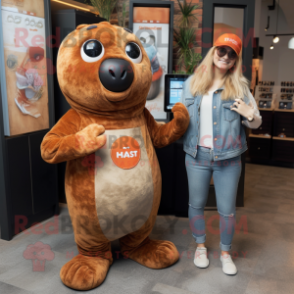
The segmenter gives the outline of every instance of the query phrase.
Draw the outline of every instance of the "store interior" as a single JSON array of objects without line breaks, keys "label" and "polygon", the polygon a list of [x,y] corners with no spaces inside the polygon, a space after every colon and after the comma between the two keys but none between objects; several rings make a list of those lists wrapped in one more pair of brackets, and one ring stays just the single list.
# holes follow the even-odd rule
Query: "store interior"
[{"label": "store interior", "polygon": [[293,159],[291,150],[293,149],[293,123],[294,119],[293,106],[293,82],[291,80],[294,63],[292,45],[293,39],[293,21],[289,14],[289,8],[292,4],[291,1],[279,1],[282,3],[275,3],[275,7],[268,8],[268,3],[265,1],[256,2],[255,27],[255,34],[259,41],[259,45],[263,48],[258,52],[263,54],[262,58],[253,59],[253,77],[251,86],[255,85],[254,94],[256,100],[259,104],[260,109],[263,120],[262,126],[257,130],[253,130],[250,136],[250,141],[251,147],[249,152],[250,160],[273,165],[281,165],[293,167]]},{"label": "store interior", "polygon": [[[243,49],[245,69],[243,73],[250,81],[250,89],[262,118],[262,125],[257,129],[246,128],[247,151],[242,155],[242,170],[236,198],[236,229],[231,253],[239,273],[234,276],[226,276],[221,272],[219,242],[220,236],[213,177],[210,182],[209,195],[204,215],[209,224],[206,241],[210,258],[210,266],[204,270],[196,268],[193,261],[196,244],[191,234],[188,216],[188,182],[184,163],[185,155],[181,139],[163,148],[156,149],[162,176],[162,194],[156,222],[150,237],[157,240],[169,240],[175,244],[180,254],[179,262],[165,269],[150,269],[124,257],[117,239],[111,243],[114,261],[104,282],[97,288],[84,292],[95,293],[143,293],[164,294],[168,293],[191,294],[231,293],[260,294],[293,293],[294,257],[293,253],[294,237],[294,80],[294,35],[293,0],[216,0],[192,0],[195,16],[188,24],[193,30],[193,39],[190,44],[193,51],[192,67],[183,68],[183,64],[177,50],[178,42],[175,34],[166,53],[157,48],[159,61],[166,63],[160,67],[162,77],[151,84],[160,99],[147,98],[146,106],[159,124],[167,124],[172,117],[171,112],[164,110],[166,85],[164,79],[164,74],[183,75],[188,77],[207,52],[207,36],[213,40],[223,33],[229,32],[238,35],[246,44]],[[56,69],[59,46],[63,39],[79,25],[97,23],[102,20],[99,11],[93,7],[94,0],[44,0],[46,36],[53,36],[51,46],[45,53],[50,59],[52,74],[48,75],[47,115],[40,111],[44,123],[39,129],[18,133],[15,129],[1,128],[0,161],[1,210],[0,217],[0,293],[71,293],[78,292],[63,285],[59,276],[61,267],[79,253],[76,243],[66,198],[64,185],[66,162],[51,165],[43,161],[40,154],[40,145],[45,135],[70,108],[59,86]],[[134,15],[129,11],[135,0],[118,0],[112,10],[109,23],[136,30]],[[25,255],[25,249],[39,242],[45,244],[53,253],[50,258],[41,262],[39,270]],[[175,31],[181,27],[183,15],[179,5],[183,0],[162,1],[173,6],[173,18],[169,24]],[[6,0],[4,6],[13,7],[29,0]],[[8,117],[0,115],[4,125]],[[8,109],[13,105],[9,102],[4,105]],[[1,89],[5,80],[1,77]],[[207,28],[208,18],[212,22]],[[29,9],[22,4],[22,9]]]}]

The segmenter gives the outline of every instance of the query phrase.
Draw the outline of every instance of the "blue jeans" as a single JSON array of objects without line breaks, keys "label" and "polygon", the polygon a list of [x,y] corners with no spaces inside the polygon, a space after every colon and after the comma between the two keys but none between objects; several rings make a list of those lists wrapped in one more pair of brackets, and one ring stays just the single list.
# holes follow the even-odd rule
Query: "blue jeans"
[{"label": "blue jeans", "polygon": [[[242,167],[241,162],[241,155],[233,158],[219,161],[213,161],[213,157],[211,153],[211,149],[197,145],[197,154],[195,158],[186,153],[185,162],[188,177],[189,195],[189,212],[188,210],[190,227],[192,231],[192,235],[195,239],[197,243],[204,243],[206,239],[205,229],[204,210],[207,201],[211,177],[213,176],[216,198],[218,212],[220,216],[219,220],[220,246],[221,250],[228,251],[231,249],[231,244],[235,228],[235,216],[236,208],[235,208],[237,189]],[[215,232],[215,228],[211,230]],[[211,218],[210,223],[211,225],[212,220]]]}]

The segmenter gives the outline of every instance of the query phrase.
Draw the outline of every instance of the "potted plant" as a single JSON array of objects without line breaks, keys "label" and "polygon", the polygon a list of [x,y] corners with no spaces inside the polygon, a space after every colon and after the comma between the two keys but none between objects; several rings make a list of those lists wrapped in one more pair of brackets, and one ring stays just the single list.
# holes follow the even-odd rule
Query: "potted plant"
[{"label": "potted plant", "polygon": [[129,1],[127,0],[123,0],[121,1],[117,1],[117,8],[116,6],[117,13],[118,25],[122,27],[126,27],[126,20],[128,16]]},{"label": "potted plant", "polygon": [[196,13],[193,11],[199,7],[197,4],[192,4],[192,0],[188,4],[186,0],[183,1],[177,0],[182,16],[178,28],[174,30],[174,40],[176,44],[177,54],[179,58],[177,64],[178,70],[174,73],[181,73],[192,74],[195,68],[199,63],[202,57],[199,53],[196,53],[194,48],[196,45],[195,37],[196,35],[196,29],[192,25],[192,20],[197,20]]},{"label": "potted plant", "polygon": [[108,21],[110,21],[110,17],[113,10],[118,0],[89,0],[92,5],[94,9],[94,10],[98,12],[100,17],[104,18]]}]

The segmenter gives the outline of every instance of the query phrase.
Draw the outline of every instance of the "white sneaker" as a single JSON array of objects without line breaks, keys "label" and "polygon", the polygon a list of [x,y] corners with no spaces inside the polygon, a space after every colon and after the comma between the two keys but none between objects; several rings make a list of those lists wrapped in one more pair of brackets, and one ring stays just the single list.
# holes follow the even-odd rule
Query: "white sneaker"
[{"label": "white sneaker", "polygon": [[199,268],[207,268],[209,264],[209,259],[207,257],[207,249],[204,247],[197,247],[196,252],[195,250],[194,262],[195,266],[197,266]]},{"label": "white sneaker", "polygon": [[222,263],[222,269],[225,274],[230,275],[235,275],[237,273],[237,269],[229,254],[227,254],[223,256],[221,254],[220,259]]}]

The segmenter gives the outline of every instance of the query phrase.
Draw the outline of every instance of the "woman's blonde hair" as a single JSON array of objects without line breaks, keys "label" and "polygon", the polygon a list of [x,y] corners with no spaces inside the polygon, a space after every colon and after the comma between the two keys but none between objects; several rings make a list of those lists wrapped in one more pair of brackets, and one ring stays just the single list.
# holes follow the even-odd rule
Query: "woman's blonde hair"
[{"label": "woman's blonde hair", "polygon": [[[223,100],[229,100],[237,98],[243,98],[245,94],[248,98],[249,86],[249,82],[243,74],[242,71],[242,51],[237,58],[234,66],[226,72],[224,79],[224,90],[222,91],[221,98]],[[213,46],[208,52],[206,56],[194,72],[190,85],[190,90],[193,96],[199,95],[203,95],[207,94],[213,80],[214,76],[214,67],[213,59],[216,46]]]}]

